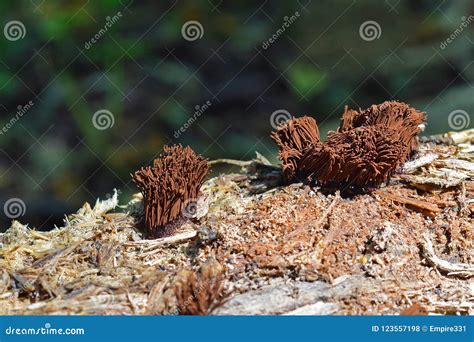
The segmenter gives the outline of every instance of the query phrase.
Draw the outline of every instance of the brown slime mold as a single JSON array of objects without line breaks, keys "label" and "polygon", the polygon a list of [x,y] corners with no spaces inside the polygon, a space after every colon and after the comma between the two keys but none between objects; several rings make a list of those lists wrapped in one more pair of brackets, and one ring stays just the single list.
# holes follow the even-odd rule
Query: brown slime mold
[{"label": "brown slime mold", "polygon": [[320,136],[316,121],[313,118],[306,116],[299,118],[292,118],[280,126],[271,134],[271,138],[275,141],[279,148],[279,157],[282,162],[283,169],[288,180],[290,180],[295,177],[295,174],[299,168],[299,161],[305,151],[309,146],[319,144],[320,142]]},{"label": "brown slime mold", "polygon": [[420,126],[425,121],[425,114],[404,103],[393,101],[388,101],[381,104],[372,106],[364,110],[351,110],[346,107],[338,132],[330,132],[325,142],[320,142],[318,129],[315,120],[307,117],[296,119],[292,119],[272,133],[271,137],[276,141],[280,151],[279,156],[282,162],[284,171],[290,181],[302,180],[307,183],[334,186],[345,189],[350,187],[362,190],[377,186],[389,180],[391,176],[412,154],[417,146],[416,136],[421,131]]},{"label": "brown slime mold", "polygon": [[341,121],[341,124],[338,131],[342,132],[350,130],[357,127],[361,127],[379,125],[396,130],[399,136],[398,140],[402,141],[406,146],[406,160],[413,152],[417,146],[416,136],[421,130],[419,126],[425,121],[425,113],[416,110],[405,103],[396,101],[387,101],[377,105],[373,105],[366,109],[361,111],[357,111],[346,108]]},{"label": "brown slime mold", "polygon": [[208,162],[201,156],[197,154],[189,147],[184,148],[180,145],[164,146],[164,151],[159,158],[154,160],[153,166],[144,167],[132,174],[132,178],[143,194],[145,210],[145,222],[149,238],[156,238],[172,235],[175,231],[185,220],[182,213],[185,208],[192,201],[196,201],[199,194],[199,190],[209,170]]},{"label": "brown slime mold", "polygon": [[397,131],[379,125],[364,127],[358,127],[345,132],[339,132],[330,134],[327,140],[318,148],[308,150],[300,161],[301,172],[306,175],[307,183],[318,183],[324,185],[332,185],[348,187],[352,186],[363,189],[376,186],[388,180],[404,155],[404,144],[397,139]]}]

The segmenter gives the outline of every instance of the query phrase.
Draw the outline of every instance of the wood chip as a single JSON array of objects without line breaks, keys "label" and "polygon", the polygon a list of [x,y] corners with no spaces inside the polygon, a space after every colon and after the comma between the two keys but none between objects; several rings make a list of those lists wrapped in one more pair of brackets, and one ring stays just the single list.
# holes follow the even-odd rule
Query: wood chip
[{"label": "wood chip", "polygon": [[459,264],[451,263],[440,258],[435,254],[432,243],[428,236],[425,236],[425,240],[421,242],[422,251],[424,256],[432,265],[436,266],[439,270],[444,272],[450,275],[454,275],[470,277],[474,276],[474,265],[458,263]]},{"label": "wood chip", "polygon": [[378,194],[385,198],[398,203],[426,213],[432,216],[442,211],[439,207],[433,204],[426,201],[421,200],[412,198],[409,198],[401,196],[386,192],[379,192]]}]

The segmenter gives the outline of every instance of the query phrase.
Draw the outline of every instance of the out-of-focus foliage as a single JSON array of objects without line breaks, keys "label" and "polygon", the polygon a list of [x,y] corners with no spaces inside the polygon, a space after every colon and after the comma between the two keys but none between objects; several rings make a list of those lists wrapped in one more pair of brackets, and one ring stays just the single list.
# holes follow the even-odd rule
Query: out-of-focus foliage
[{"label": "out-of-focus foliage", "polygon": [[[361,108],[392,98],[407,102],[428,113],[427,135],[448,130],[448,114],[457,109],[474,113],[473,21],[444,48],[440,45],[474,12],[472,1],[314,1],[220,2],[215,0],[174,2],[160,1],[2,1],[0,7],[2,28],[13,20],[21,21],[25,29],[24,38],[12,41],[0,35],[0,129],[14,118],[19,106],[34,103],[0,138],[0,169],[1,205],[14,196],[25,202],[26,214],[19,219],[45,230],[61,222],[62,216],[85,201],[93,201],[116,187],[127,193],[137,192],[128,174],[156,157],[164,144],[176,142],[191,146],[207,157],[251,158],[256,150],[275,160],[275,147],[269,139],[271,113],[281,108],[295,115],[309,114],[316,117],[323,133],[336,126],[345,104]],[[203,26],[202,38],[190,42],[182,37],[182,27],[189,20],[196,20]],[[359,29],[365,21],[376,21],[381,27],[380,37],[371,41],[362,40]],[[113,126],[103,131],[93,125],[94,113],[103,109],[113,114]],[[10,218],[0,214],[2,229],[7,226]],[[292,17],[296,19],[282,29]],[[265,45],[272,36],[277,38]]]}]

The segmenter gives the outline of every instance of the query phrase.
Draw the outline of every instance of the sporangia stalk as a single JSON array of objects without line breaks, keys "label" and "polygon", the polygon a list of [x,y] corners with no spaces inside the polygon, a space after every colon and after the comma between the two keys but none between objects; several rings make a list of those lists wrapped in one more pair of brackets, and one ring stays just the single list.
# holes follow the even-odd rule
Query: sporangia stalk
[{"label": "sporangia stalk", "polygon": [[394,101],[386,101],[381,104],[373,105],[366,109],[357,111],[346,108],[341,121],[338,131],[344,132],[359,127],[364,127],[378,125],[395,130],[398,135],[397,140],[402,141],[406,147],[406,158],[408,158],[416,148],[418,143],[416,137],[421,131],[420,125],[425,121],[425,113],[419,111],[402,102]]},{"label": "sporangia stalk", "polygon": [[315,119],[307,116],[299,118],[294,118],[289,120],[280,126],[271,134],[271,138],[275,141],[279,148],[279,157],[282,162],[282,167],[288,180],[294,178],[299,167],[299,162],[305,150],[312,145],[319,144],[320,140],[319,130]]},{"label": "sporangia stalk", "polygon": [[145,211],[145,223],[149,238],[156,238],[172,235],[175,231],[185,220],[183,212],[190,203],[197,200],[200,188],[209,172],[209,168],[207,160],[193,151],[189,146],[184,148],[180,145],[175,145],[171,146],[165,146],[162,154],[153,162],[153,166],[144,167],[132,174],[132,178],[143,194]]},{"label": "sporangia stalk", "polygon": [[307,183],[317,183],[323,185],[333,185],[343,187],[351,186],[363,189],[376,186],[388,180],[395,170],[400,161],[404,158],[405,146],[397,137],[396,131],[379,125],[364,127],[359,127],[343,132],[339,132],[330,134],[324,144],[314,149],[307,150],[300,163],[301,172],[307,176]]},{"label": "sporangia stalk", "polygon": [[338,132],[329,132],[327,140],[322,143],[319,138],[319,132],[315,120],[308,117],[293,118],[273,132],[271,136],[279,147],[279,154],[283,169],[289,181],[302,181],[308,184],[327,186],[334,186],[344,189],[349,187],[363,190],[369,188],[376,187],[389,180],[391,176],[413,153],[417,146],[417,135],[421,130],[420,125],[425,121],[425,114],[404,103],[393,101],[388,101],[381,104],[372,106],[364,110],[350,110],[346,106]]}]

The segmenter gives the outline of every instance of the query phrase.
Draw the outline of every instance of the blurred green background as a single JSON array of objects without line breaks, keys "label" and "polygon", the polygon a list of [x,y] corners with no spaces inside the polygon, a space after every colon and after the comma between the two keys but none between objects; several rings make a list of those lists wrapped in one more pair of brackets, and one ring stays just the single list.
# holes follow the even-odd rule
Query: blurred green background
[{"label": "blurred green background", "polygon": [[[62,224],[63,215],[73,212],[86,201],[92,202],[118,188],[126,196],[137,191],[128,174],[158,156],[164,144],[177,143],[189,145],[209,158],[251,159],[257,150],[276,163],[276,149],[268,136],[272,128],[272,113],[310,114],[316,118],[323,133],[336,127],[345,105],[362,108],[390,99],[402,100],[428,113],[427,135],[450,130],[448,115],[455,110],[469,114],[457,129],[471,127],[474,102],[474,21],[469,19],[474,13],[473,0],[439,1],[426,0],[360,1],[178,1],[86,1],[1,1],[0,72],[0,168],[0,202],[5,209],[0,214],[0,230],[7,228],[13,215],[5,212],[6,203],[13,198],[25,203],[18,219],[38,229],[49,229]],[[367,37],[361,30],[365,22],[376,22],[375,36]],[[183,29],[189,21],[197,21],[189,32]]]}]

